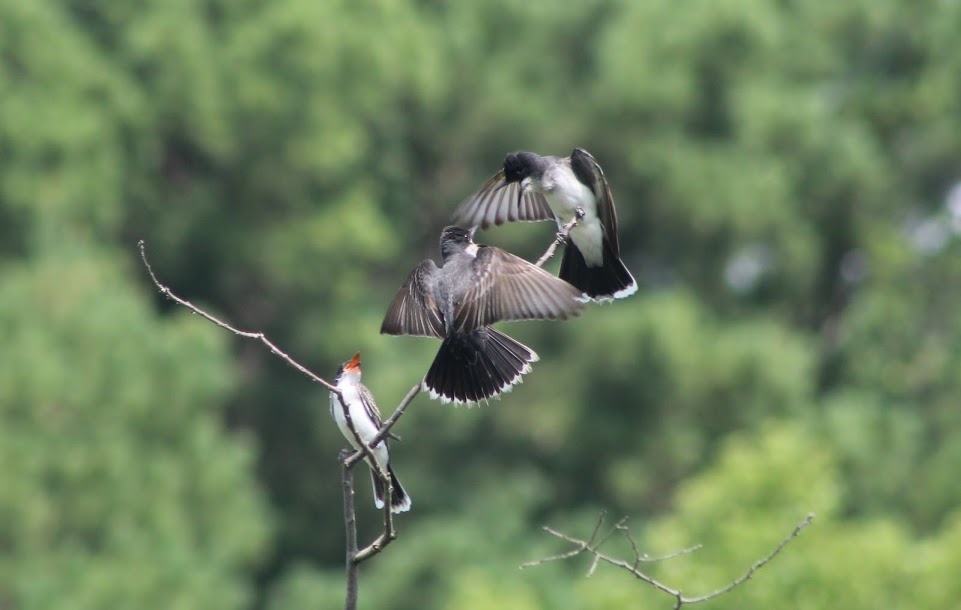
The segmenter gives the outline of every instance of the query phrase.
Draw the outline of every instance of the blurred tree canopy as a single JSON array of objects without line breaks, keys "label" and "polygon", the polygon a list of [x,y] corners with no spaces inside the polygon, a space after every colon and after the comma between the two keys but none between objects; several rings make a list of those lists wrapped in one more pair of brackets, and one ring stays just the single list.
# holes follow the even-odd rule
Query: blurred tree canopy
[{"label": "blurred tree canopy", "polygon": [[[961,53],[956,49],[961,3],[949,1],[591,0],[583,2],[223,1],[0,0],[0,547],[0,607],[331,608],[342,605],[342,524],[337,455],[344,442],[328,418],[327,395],[265,352],[164,304],[143,275],[134,246],[143,237],[163,282],[242,327],[261,330],[323,376],[356,351],[363,352],[365,380],[387,412],[428,368],[436,343],[377,335],[384,308],[410,268],[437,253],[436,238],[456,205],[518,148],[562,156],[582,145],[602,163],[617,199],[624,258],[643,287],[638,295],[562,324],[526,322],[508,328],[543,356],[524,384],[491,405],[460,410],[418,397],[397,428],[396,467],[416,505],[400,522],[401,539],[362,574],[361,605],[373,608],[596,608],[666,602],[613,569],[581,582],[579,565],[556,565],[518,573],[517,564],[555,549],[537,528],[546,521],[578,531],[592,526],[599,508],[636,516],[637,535],[654,553],[702,542],[709,548],[656,569],[684,591],[724,584],[812,509],[818,523],[752,582],[718,605],[877,608],[956,606],[961,492],[961,375],[961,167]],[[500,227],[478,237],[532,258],[545,248],[555,229],[543,224]]]}]

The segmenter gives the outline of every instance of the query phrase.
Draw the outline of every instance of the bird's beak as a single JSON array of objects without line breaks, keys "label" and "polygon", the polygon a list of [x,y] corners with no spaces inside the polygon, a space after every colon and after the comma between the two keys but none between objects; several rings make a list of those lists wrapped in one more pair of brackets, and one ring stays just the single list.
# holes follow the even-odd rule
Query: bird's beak
[{"label": "bird's beak", "polygon": [[360,354],[358,353],[353,356],[353,358],[344,365],[344,370],[349,371],[360,370]]}]

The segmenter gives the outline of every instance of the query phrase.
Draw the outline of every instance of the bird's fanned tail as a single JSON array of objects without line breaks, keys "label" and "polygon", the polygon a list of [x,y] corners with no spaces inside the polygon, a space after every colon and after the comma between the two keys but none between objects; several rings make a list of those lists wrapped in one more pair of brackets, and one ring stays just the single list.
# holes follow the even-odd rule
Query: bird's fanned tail
[{"label": "bird's fanned tail", "polygon": [[444,340],[424,380],[423,388],[430,393],[431,398],[439,398],[442,402],[473,403],[491,398],[510,389],[515,384],[521,381],[522,376],[531,370],[531,364],[539,359],[536,353],[503,333],[489,327],[484,327],[467,334],[453,334]]}]

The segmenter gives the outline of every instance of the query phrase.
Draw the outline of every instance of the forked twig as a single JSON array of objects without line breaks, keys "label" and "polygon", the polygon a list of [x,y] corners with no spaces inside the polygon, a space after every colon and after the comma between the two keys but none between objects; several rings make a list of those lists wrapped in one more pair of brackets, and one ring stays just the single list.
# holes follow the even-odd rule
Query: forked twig
[{"label": "forked twig", "polygon": [[[576,538],[547,526],[542,529],[550,534],[575,546],[571,550],[544,558],[527,562],[521,565],[522,569],[541,565],[548,562],[572,558],[582,553],[589,553],[593,559],[586,575],[591,576],[600,562],[604,562],[627,571],[640,580],[675,599],[674,608],[700,603],[716,598],[729,592],[750,579],[754,574],[777,556],[785,546],[798,536],[802,530],[812,524],[815,515],[810,513],[766,556],[752,564],[745,573],[725,586],[705,595],[693,597],[684,596],[680,590],[671,587],[640,571],[637,566],[642,563],[666,560],[691,553],[702,547],[698,545],[660,557],[651,557],[638,551],[636,542],[626,526],[626,517],[617,522],[607,534],[598,540],[598,533],[606,516],[602,513],[590,538],[586,540]],[[634,556],[632,563],[612,557],[601,552],[602,545],[610,538],[611,534],[618,531],[622,533],[631,546]]]}]

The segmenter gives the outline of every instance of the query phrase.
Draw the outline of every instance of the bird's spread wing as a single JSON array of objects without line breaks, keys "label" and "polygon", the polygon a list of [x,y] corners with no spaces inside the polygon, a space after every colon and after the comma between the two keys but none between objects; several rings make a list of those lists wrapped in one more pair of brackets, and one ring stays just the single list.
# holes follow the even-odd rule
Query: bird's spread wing
[{"label": "bird's spread wing", "polygon": [[504,171],[501,170],[485,182],[480,189],[465,200],[454,213],[453,219],[456,224],[465,227],[479,226],[485,229],[492,225],[500,225],[506,222],[523,221],[536,221],[553,220],[554,216],[543,195],[539,193],[528,192],[519,198],[520,184],[515,181],[501,188],[504,183]]},{"label": "bird's spread wing", "polygon": [[575,148],[570,158],[571,168],[577,178],[583,183],[591,186],[596,198],[597,212],[601,220],[606,238],[616,256],[620,257],[617,230],[617,221],[615,208],[610,188],[602,169],[590,153],[580,148]]},{"label": "bird's spread wing", "polygon": [[432,287],[437,267],[433,260],[425,260],[412,271],[390,304],[381,327],[381,334],[425,336],[443,338],[444,326],[434,299]]},{"label": "bird's spread wing", "polygon": [[477,279],[466,293],[455,310],[454,328],[465,332],[500,321],[534,319],[565,319],[580,312],[584,305],[581,292],[566,282],[555,277],[525,260],[498,248],[481,246],[473,263]]}]

